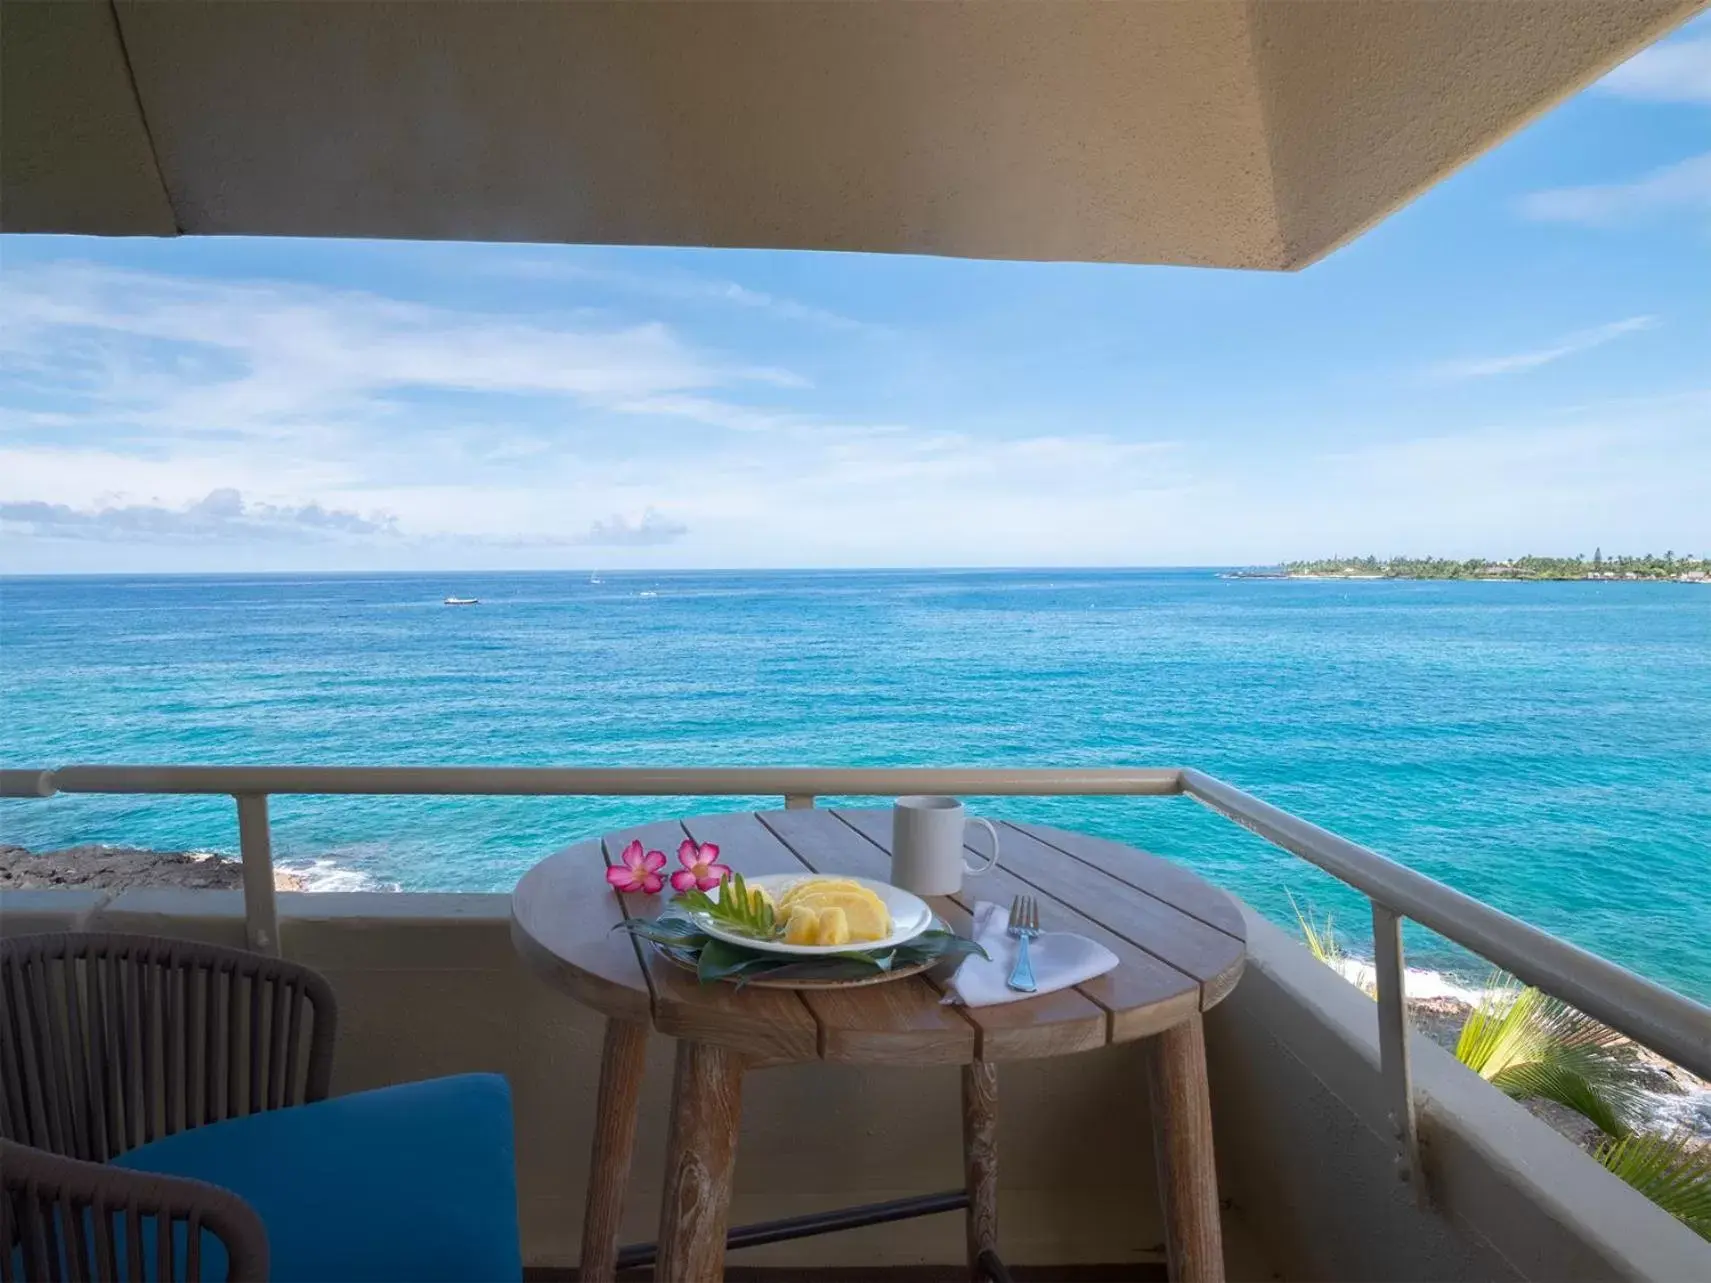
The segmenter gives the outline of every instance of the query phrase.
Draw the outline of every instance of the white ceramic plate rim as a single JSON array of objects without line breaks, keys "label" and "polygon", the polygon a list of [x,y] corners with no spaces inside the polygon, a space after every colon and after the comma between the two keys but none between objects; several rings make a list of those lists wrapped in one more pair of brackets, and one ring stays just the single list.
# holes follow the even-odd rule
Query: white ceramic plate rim
[{"label": "white ceramic plate rim", "polygon": [[744,877],[747,886],[764,888],[775,900],[792,885],[818,878],[834,878],[855,882],[871,890],[884,901],[892,919],[893,932],[883,939],[828,946],[791,945],[780,941],[760,941],[729,931],[700,915],[693,915],[697,923],[708,935],[745,948],[774,953],[811,956],[886,949],[904,944],[931,928],[933,921],[932,909],[921,898],[905,890],[875,879],[826,874],[787,873]]}]

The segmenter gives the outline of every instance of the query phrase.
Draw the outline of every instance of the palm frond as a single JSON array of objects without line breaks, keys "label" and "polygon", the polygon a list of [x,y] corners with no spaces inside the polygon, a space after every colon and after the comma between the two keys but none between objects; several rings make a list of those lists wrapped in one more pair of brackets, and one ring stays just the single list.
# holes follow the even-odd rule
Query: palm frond
[{"label": "palm frond", "polygon": [[1532,1059],[1538,1048],[1538,1041],[1532,1021],[1532,1012],[1542,994],[1535,990],[1523,990],[1512,981],[1505,983],[1501,976],[1493,975],[1481,1000],[1470,1013],[1459,1034],[1454,1054],[1462,1063],[1489,1080],[1513,1063]]},{"label": "palm frond", "polygon": [[1512,1065],[1490,1078],[1491,1084],[1515,1099],[1542,1099],[1556,1102],[1582,1115],[1610,1137],[1626,1137],[1644,1108],[1639,1090],[1628,1084],[1611,1083],[1568,1057]]},{"label": "palm frond", "polygon": [[1605,1143],[1596,1154],[1598,1162],[1704,1238],[1711,1241],[1711,1146],[1682,1133],[1677,1135],[1636,1134]]},{"label": "palm frond", "polygon": [[1540,1005],[1537,1019],[1543,1037],[1551,1044],[1569,1048],[1584,1049],[1605,1054],[1627,1045],[1629,1041],[1625,1035],[1561,1001],[1553,998],[1544,998]]},{"label": "palm frond", "polygon": [[1469,1016],[1460,1033],[1455,1052],[1460,1061],[1514,1098],[1548,1098],[1582,1114],[1607,1134],[1618,1137],[1627,1135],[1643,1112],[1646,1099],[1631,1062],[1617,1052],[1626,1040],[1617,1032],[1536,989],[1518,987],[1515,982],[1495,975],[1486,995]]},{"label": "palm frond", "polygon": [[1316,960],[1334,967],[1340,967],[1344,954],[1335,934],[1332,915],[1327,912],[1322,924],[1317,922],[1310,908],[1304,910],[1296,901],[1292,893],[1285,890],[1308,950]]}]

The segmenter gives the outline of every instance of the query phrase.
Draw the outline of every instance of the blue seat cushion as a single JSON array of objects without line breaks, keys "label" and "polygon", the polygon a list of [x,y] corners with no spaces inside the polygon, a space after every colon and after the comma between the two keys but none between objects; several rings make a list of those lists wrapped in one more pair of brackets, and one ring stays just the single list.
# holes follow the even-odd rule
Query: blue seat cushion
[{"label": "blue seat cushion", "polygon": [[195,1128],[133,1149],[114,1161],[114,1167],[199,1179],[231,1190],[254,1207],[268,1230],[271,1278],[281,1283],[358,1283],[520,1280],[522,1272],[516,1205],[513,1131],[509,1085],[499,1075],[469,1074],[377,1089]]}]

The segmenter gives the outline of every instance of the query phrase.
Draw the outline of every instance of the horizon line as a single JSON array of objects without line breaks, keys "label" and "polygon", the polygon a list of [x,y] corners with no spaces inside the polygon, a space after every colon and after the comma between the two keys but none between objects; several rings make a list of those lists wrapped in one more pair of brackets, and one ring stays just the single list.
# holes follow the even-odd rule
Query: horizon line
[{"label": "horizon line", "polygon": [[[995,565],[748,566],[638,567],[607,569],[597,565],[561,567],[418,568],[200,570],[24,571],[0,572],[0,581],[71,579],[224,578],[533,575],[610,575],[617,576],[741,574],[964,574],[1206,572],[1278,570],[1291,566],[1330,562],[1358,563],[1371,556],[1381,564],[1420,560],[1479,562],[1499,566],[1523,559],[1592,561],[1584,555],[1526,553],[1507,558],[1393,555],[1379,558],[1374,554],[1235,563]],[[1616,562],[1657,555],[1617,553],[1603,559]],[[1676,560],[1694,561],[1711,559],[1685,554]]]},{"label": "horizon line", "polygon": [[1212,571],[1278,568],[1286,563],[1076,565],[968,565],[776,566],[719,566],[610,569],[598,566],[552,568],[524,567],[390,569],[309,569],[97,571],[16,571],[0,573],[0,581],[23,579],[213,577],[439,575],[577,575],[744,574],[869,573],[1027,573],[1161,571]]}]

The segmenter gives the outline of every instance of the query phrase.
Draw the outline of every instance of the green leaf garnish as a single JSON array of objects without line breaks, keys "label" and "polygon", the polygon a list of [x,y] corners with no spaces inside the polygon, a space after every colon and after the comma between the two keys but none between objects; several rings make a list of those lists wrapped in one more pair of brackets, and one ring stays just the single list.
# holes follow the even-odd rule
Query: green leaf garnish
[{"label": "green leaf garnish", "polygon": [[691,914],[699,916],[729,932],[758,940],[774,940],[782,933],[772,905],[761,892],[749,890],[741,874],[734,872],[722,880],[717,901],[699,889],[691,889],[680,894],[674,902]]},{"label": "green leaf garnish", "polygon": [[704,983],[744,976],[750,973],[768,968],[774,963],[777,955],[760,954],[718,939],[710,939],[700,948],[697,963],[698,977]]},{"label": "green leaf garnish", "polygon": [[612,930],[623,930],[660,945],[681,949],[698,950],[710,939],[700,924],[673,904],[655,919],[629,919],[615,925]]},{"label": "green leaf garnish", "polygon": [[939,962],[972,954],[988,956],[978,943],[941,928],[931,929],[903,944],[880,950],[853,950],[810,958],[755,950],[707,935],[691,914],[696,911],[691,892],[678,897],[655,920],[631,919],[614,926],[653,942],[672,957],[696,969],[702,984],[734,979],[738,987],[761,977],[795,980],[842,980],[859,979],[925,962]]}]

